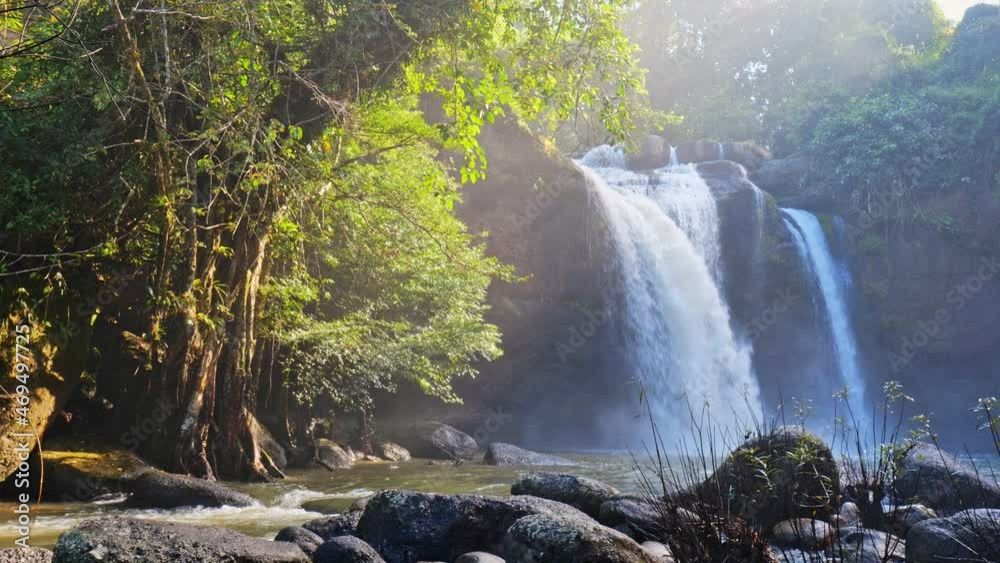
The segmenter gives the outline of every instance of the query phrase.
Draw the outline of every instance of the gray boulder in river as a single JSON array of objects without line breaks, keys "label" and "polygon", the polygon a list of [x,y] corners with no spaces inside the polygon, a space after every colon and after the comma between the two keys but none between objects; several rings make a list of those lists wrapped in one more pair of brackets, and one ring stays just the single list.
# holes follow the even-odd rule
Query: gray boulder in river
[{"label": "gray boulder in river", "polygon": [[501,543],[511,525],[522,517],[535,514],[564,516],[594,522],[583,513],[567,505],[544,499],[526,496],[502,497],[475,495],[446,495],[387,489],[376,494],[369,500],[357,528],[357,535],[373,547],[390,563],[411,563],[415,561],[450,561],[467,552],[478,550],[488,550]]},{"label": "gray boulder in river", "polygon": [[465,460],[472,459],[478,450],[478,445],[472,437],[452,427],[442,423],[433,421],[429,421],[418,424],[411,428],[402,441],[404,446],[408,448],[411,454],[416,457],[432,459]]},{"label": "gray boulder in river", "polygon": [[61,535],[54,548],[53,563],[309,563],[310,559],[295,544],[254,538],[227,529],[155,522],[115,517],[86,520]]},{"label": "gray boulder in river", "polygon": [[657,559],[628,536],[587,519],[539,514],[520,518],[509,530],[503,543],[503,555],[507,561],[542,563],[564,563],[569,562],[592,563],[653,563]]},{"label": "gray boulder in river", "polygon": [[131,495],[128,502],[131,506],[159,508],[170,508],[194,506],[213,507],[230,506],[243,507],[252,506],[260,502],[247,494],[235,491],[221,484],[187,476],[168,473],[159,470],[151,469],[136,477],[128,483],[127,490]]},{"label": "gray boulder in river", "polygon": [[926,520],[915,525],[907,535],[906,558],[907,563],[978,563],[1000,561],[1000,510],[992,509],[977,509],[960,512],[948,518]]},{"label": "gray boulder in river", "polygon": [[940,511],[951,512],[974,508],[1000,508],[1000,486],[994,481],[968,464],[940,450],[932,444],[921,443],[910,452],[903,464],[903,470],[896,483],[896,497],[902,501],[922,503],[929,507]]},{"label": "gray boulder in river", "polygon": [[488,445],[483,461],[484,465],[501,466],[572,466],[577,464],[569,460],[558,456],[539,453],[523,449],[510,444],[494,442]]},{"label": "gray boulder in river", "polygon": [[570,474],[541,472],[533,472],[523,476],[511,486],[511,495],[529,495],[557,501],[574,507],[595,518],[599,517],[602,504],[613,496],[618,495],[619,491],[608,485],[594,479]]}]

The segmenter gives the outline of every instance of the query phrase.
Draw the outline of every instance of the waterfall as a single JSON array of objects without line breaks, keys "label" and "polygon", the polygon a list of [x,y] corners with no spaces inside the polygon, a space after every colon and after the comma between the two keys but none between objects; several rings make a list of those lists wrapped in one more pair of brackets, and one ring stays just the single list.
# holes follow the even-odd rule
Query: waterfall
[{"label": "waterfall", "polygon": [[679,159],[677,149],[677,147],[671,146],[670,153],[670,167],[674,167],[679,165]]},{"label": "waterfall", "polygon": [[790,209],[782,209],[786,224],[795,242],[799,255],[814,277],[825,307],[826,318],[834,346],[841,382],[848,390],[851,404],[860,422],[864,419],[868,406],[865,395],[865,382],[859,366],[858,353],[847,302],[844,281],[846,274],[833,258],[822,226],[815,216],[805,211]]},{"label": "waterfall", "polygon": [[663,431],[684,430],[689,422],[686,398],[697,411],[707,400],[720,424],[735,432],[744,430],[746,408],[759,409],[759,390],[751,368],[749,347],[738,341],[731,328],[729,311],[712,270],[718,269],[719,246],[717,205],[693,166],[675,166],[648,174],[639,174],[615,167],[590,167],[589,163],[609,161],[601,156],[609,151],[602,146],[579,162],[592,185],[610,227],[622,278],[623,308],[618,318],[633,373],[642,383],[655,418]]},{"label": "waterfall", "polygon": [[718,142],[719,160],[726,160],[725,155],[725,148],[723,143],[722,142]]}]

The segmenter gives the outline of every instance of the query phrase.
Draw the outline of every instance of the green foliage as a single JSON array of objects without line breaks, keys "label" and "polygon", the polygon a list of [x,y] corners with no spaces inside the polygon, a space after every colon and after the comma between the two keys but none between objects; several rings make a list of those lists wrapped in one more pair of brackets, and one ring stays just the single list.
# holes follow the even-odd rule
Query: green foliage
[{"label": "green foliage", "polygon": [[[372,391],[391,389],[402,379],[414,380],[426,393],[455,401],[449,383],[456,377],[476,374],[471,362],[500,356],[498,329],[484,322],[486,288],[495,276],[510,278],[510,269],[487,257],[453,213],[459,188],[432,148],[439,131],[426,125],[411,100],[392,100],[377,96],[358,110],[354,132],[332,127],[318,140],[309,160],[310,176],[333,179],[309,188],[313,196],[299,207],[277,241],[281,260],[266,294],[270,334],[290,350],[284,369],[299,400],[308,405],[318,401],[346,410],[369,406]],[[336,156],[325,148],[339,145]]]},{"label": "green foliage", "polygon": [[480,131],[509,108],[526,121],[536,123],[541,131],[551,133],[570,120],[593,119],[589,125],[606,131],[612,142],[630,144],[637,119],[657,119],[643,108],[642,97],[645,93],[644,75],[635,62],[637,50],[619,26],[632,0],[585,0],[566,3],[560,0],[500,0],[488,4],[475,0],[467,18],[457,23],[456,33],[439,36],[407,70],[407,78],[413,93],[433,93],[440,98],[445,115],[451,120],[445,136],[449,147],[459,150],[465,158],[462,180],[474,182],[481,178],[487,159],[475,140]]},{"label": "green foliage", "polygon": [[804,2],[796,0],[736,1],[649,0],[640,2],[629,21],[629,35],[642,47],[642,65],[650,70],[649,83],[657,107],[686,116],[683,124],[668,131],[675,141],[692,138],[757,139],[782,153],[794,146],[797,126],[824,99],[835,94],[850,96],[865,92],[905,60],[939,48],[948,28],[932,0],[823,0]]}]

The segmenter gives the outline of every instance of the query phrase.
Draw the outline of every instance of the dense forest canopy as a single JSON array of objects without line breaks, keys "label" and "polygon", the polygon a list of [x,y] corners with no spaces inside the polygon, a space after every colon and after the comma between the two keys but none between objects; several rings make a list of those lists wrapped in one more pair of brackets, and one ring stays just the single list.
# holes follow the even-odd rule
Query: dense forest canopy
[{"label": "dense forest canopy", "polygon": [[[264,478],[281,473],[262,456],[251,432],[260,389],[287,376],[292,411],[317,406],[365,411],[371,393],[411,379],[427,392],[451,400],[451,379],[476,373],[472,362],[500,355],[498,331],[484,320],[485,291],[492,279],[513,274],[491,257],[453,214],[462,182],[475,182],[486,173],[487,160],[476,140],[482,127],[502,116],[557,126],[582,112],[591,112],[613,139],[627,141],[644,87],[632,46],[619,29],[629,2],[532,0],[407,2],[280,0],[257,2],[138,2],[69,0],[62,2],[16,2],[4,8],[0,103],[2,258],[4,308],[29,311],[45,332],[85,341],[87,373],[119,404],[114,415],[126,426],[153,400],[167,398],[179,405],[167,435],[148,443],[148,454],[172,469],[204,477]],[[421,95],[434,97],[443,109],[443,119],[431,124],[416,108]],[[67,304],[93,302],[103,289],[114,294],[88,311]]]}]

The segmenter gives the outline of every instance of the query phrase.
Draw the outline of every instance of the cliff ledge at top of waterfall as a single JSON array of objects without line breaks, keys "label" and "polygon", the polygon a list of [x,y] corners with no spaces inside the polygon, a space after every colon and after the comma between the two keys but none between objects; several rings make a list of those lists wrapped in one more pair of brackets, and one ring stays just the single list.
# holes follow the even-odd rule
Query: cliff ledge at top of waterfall
[{"label": "cliff ledge at top of waterfall", "polygon": [[672,156],[676,158],[676,164],[695,164],[714,161],[727,160],[740,164],[751,174],[757,171],[764,163],[773,159],[772,153],[753,141],[731,142],[723,142],[708,140],[686,141],[673,148],[663,137],[656,135],[648,135],[641,143],[639,153],[627,157],[627,166],[633,170],[648,170],[661,168],[671,164]]}]

